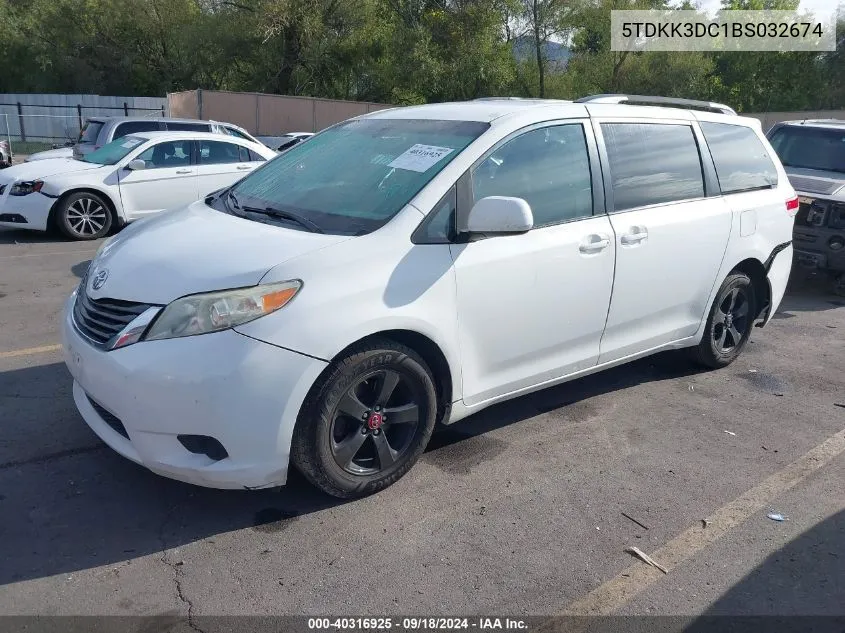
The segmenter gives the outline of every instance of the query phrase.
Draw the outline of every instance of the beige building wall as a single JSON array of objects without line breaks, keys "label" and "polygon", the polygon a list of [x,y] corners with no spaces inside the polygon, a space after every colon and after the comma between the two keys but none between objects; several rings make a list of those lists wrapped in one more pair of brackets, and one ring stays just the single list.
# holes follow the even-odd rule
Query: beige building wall
[{"label": "beige building wall", "polygon": [[314,132],[349,118],[377,110],[393,107],[385,104],[275,95],[269,94],[195,90],[168,94],[168,100],[171,116],[231,122],[243,127],[253,134],[271,136],[292,132]]},{"label": "beige building wall", "polygon": [[[343,120],[380,109],[395,107],[386,104],[264,94],[198,90],[167,94],[170,116],[219,120],[238,124],[254,134],[272,136],[292,132],[315,132]],[[836,118],[845,120],[845,110],[829,110],[825,111],[753,113],[744,114],[760,120],[765,131],[779,121],[824,118]]]}]

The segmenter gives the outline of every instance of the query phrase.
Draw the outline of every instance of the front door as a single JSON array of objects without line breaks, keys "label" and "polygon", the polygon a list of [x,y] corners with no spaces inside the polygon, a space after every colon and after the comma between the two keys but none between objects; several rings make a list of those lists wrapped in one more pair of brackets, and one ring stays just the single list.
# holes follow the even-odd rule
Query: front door
[{"label": "front door", "polygon": [[593,180],[598,175],[591,171],[591,132],[580,122],[542,126],[520,133],[497,147],[472,170],[473,200],[495,195],[525,198],[533,210],[534,228],[526,234],[492,237],[451,246],[457,287],[458,325],[461,345],[464,401],[469,406],[596,365],[613,283],[614,247],[611,223],[605,214],[594,215]]},{"label": "front door", "polygon": [[196,169],[191,160],[192,139],[158,142],[134,157],[145,161],[145,169],[132,171],[123,168],[118,174],[121,199],[127,218],[131,220],[162,211],[187,205],[198,199],[196,173]]}]

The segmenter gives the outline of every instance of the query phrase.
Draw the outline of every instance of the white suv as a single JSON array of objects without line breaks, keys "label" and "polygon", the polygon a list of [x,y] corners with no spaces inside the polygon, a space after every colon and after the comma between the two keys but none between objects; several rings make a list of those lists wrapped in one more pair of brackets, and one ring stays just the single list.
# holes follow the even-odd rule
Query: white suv
[{"label": "white suv", "polygon": [[290,461],[328,494],[350,498],[374,492],[400,479],[421,455],[437,423],[450,424],[495,403],[663,350],[689,347],[698,361],[713,368],[728,365],[743,350],[753,326],[767,324],[783,297],[792,260],[791,233],[798,200],[757,120],[739,117],[725,105],[606,94],[577,101],[485,100],[384,110],[338,124],[267,163],[231,187],[183,209],[133,224],[102,247],[67,304],[63,324],[64,347],[77,407],[90,427],[117,452],[159,474],[210,487],[250,489],[284,485]]}]

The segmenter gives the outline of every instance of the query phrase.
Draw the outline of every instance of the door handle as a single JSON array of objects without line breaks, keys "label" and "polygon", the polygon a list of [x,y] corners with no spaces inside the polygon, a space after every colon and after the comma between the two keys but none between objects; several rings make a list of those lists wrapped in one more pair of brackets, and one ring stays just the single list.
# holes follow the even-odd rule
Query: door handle
[{"label": "door handle", "polygon": [[247,170],[252,168],[251,166],[247,165],[238,165],[236,168],[239,170]]},{"label": "door handle", "polygon": [[610,245],[610,240],[607,236],[598,234],[591,234],[586,237],[579,246],[579,251],[582,253],[594,253],[602,251]]},{"label": "door handle", "polygon": [[643,226],[634,226],[629,229],[629,232],[621,236],[620,241],[622,245],[635,245],[646,240],[648,236],[647,228]]},{"label": "door handle", "polygon": [[192,173],[192,170],[178,170],[177,169],[176,174],[188,174]]}]

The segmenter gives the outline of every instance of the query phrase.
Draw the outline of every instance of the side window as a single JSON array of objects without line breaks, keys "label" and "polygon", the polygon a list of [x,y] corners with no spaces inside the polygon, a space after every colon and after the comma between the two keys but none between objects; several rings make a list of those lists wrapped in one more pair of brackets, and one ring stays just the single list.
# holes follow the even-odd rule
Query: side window
[{"label": "side window", "polygon": [[252,162],[265,162],[266,159],[264,157],[257,153],[252,150],[247,150],[249,155],[249,160]]},{"label": "side window", "polygon": [[211,131],[211,125],[204,123],[172,122],[167,122],[166,126],[169,131],[178,131],[201,132],[207,132]]},{"label": "side window", "polygon": [[156,144],[141,153],[137,158],[145,161],[146,169],[151,169],[177,167],[186,166],[190,164],[190,157],[192,140],[179,140],[177,141],[169,141]]},{"label": "side window", "polygon": [[473,201],[490,196],[511,196],[525,199],[532,208],[535,227],[542,227],[592,215],[592,192],[588,153],[583,126],[577,123],[535,129],[516,137],[498,148],[474,169],[472,176]]},{"label": "side window", "polygon": [[455,216],[457,205],[457,191],[454,185],[433,210],[424,223],[413,236],[413,242],[419,244],[437,244],[448,243],[456,237],[456,221]]},{"label": "side window", "polygon": [[691,126],[653,123],[602,123],[601,127],[609,160],[614,206],[616,211],[644,206],[697,198],[705,196],[701,160],[693,131]]},{"label": "side window", "polygon": [[248,148],[239,145],[239,162],[250,162],[250,152]]},{"label": "side window", "polygon": [[231,136],[245,140],[251,140],[251,139],[238,130],[227,126],[222,126],[225,133]]},{"label": "side window", "polygon": [[293,139],[285,142],[277,148],[277,151],[281,152],[289,149],[293,147],[299,143],[301,139],[297,138]]},{"label": "side window", "polygon": [[714,162],[722,194],[734,193],[756,189],[774,187],[778,181],[777,171],[765,147],[753,129],[748,127],[721,123],[701,122],[700,125]]},{"label": "side window", "polygon": [[203,165],[214,164],[236,163],[240,161],[240,146],[235,144],[222,141],[213,141],[201,140],[199,143],[200,148],[199,159],[199,164]]},{"label": "side window", "polygon": [[118,124],[115,130],[112,140],[115,140],[131,134],[142,132],[156,131],[160,130],[159,123],[157,120],[152,120],[148,121],[131,121]]}]

